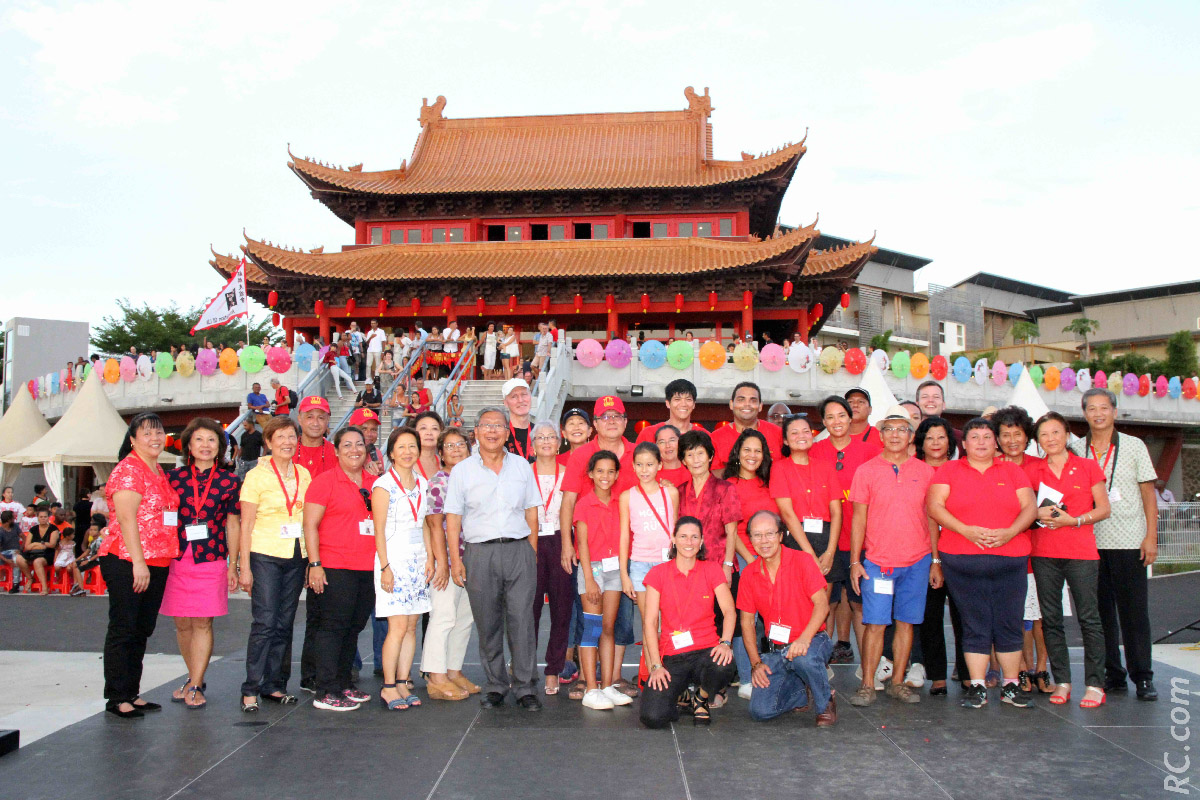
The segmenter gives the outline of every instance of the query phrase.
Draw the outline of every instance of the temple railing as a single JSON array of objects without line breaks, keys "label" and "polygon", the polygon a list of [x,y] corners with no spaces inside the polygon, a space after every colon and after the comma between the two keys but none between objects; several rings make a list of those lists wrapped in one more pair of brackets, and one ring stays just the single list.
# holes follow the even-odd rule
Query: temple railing
[{"label": "temple railing", "polygon": [[[320,387],[324,378],[329,372],[327,365],[317,364],[301,382],[295,391],[299,399],[314,393],[310,390],[314,385]],[[232,438],[239,442],[242,434],[241,427],[245,420],[260,413],[247,408],[225,427],[225,431]],[[297,410],[293,407],[288,415],[296,419]]]},{"label": "temple railing", "polygon": [[[416,346],[405,363],[400,369],[400,373],[384,391],[381,397],[381,409],[387,409],[389,400],[398,388],[408,386],[417,370],[423,370],[426,353],[426,344],[423,337]],[[351,407],[336,424],[330,427],[330,433],[335,432],[346,426],[350,417],[356,409]]]},{"label": "temple railing", "polygon": [[574,361],[571,338],[563,334],[552,349],[548,367],[540,372],[531,389],[533,396],[533,405],[531,409],[531,419],[536,421],[547,420],[557,424],[567,397],[572,366]]},{"label": "temple railing", "polygon": [[448,378],[441,387],[432,404],[432,408],[438,413],[448,426],[461,426],[461,402],[458,398],[458,393],[462,383],[473,375],[478,341],[470,341],[460,355]]}]

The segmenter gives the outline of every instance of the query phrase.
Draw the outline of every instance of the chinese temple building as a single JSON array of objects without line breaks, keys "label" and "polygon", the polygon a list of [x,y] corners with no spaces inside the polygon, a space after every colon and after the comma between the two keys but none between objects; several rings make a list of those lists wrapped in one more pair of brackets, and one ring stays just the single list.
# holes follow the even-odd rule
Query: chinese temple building
[{"label": "chinese temple building", "polygon": [[[444,117],[445,97],[421,106],[419,133],[411,157],[396,169],[365,172],[360,164],[345,169],[290,154],[289,167],[319,201],[354,229],[354,242],[338,251],[300,250],[249,238],[244,246],[249,294],[280,313],[289,341],[294,330],[323,335],[375,318],[385,327],[406,327],[416,319],[436,326],[455,319],[464,327],[501,319],[529,332],[540,319],[555,318],[560,327],[626,336],[631,327],[669,331],[703,327],[726,339],[768,327],[787,336],[797,329],[805,339],[822,324],[875,250],[870,241],[819,253],[813,249],[820,234],[814,224],[781,232],[776,225],[780,204],[806,148],[803,141],[757,156],[743,152],[737,161],[713,158],[710,96],[686,88],[687,109],[672,111],[455,119]],[[225,276],[237,268],[238,258],[215,254],[211,264]]]}]

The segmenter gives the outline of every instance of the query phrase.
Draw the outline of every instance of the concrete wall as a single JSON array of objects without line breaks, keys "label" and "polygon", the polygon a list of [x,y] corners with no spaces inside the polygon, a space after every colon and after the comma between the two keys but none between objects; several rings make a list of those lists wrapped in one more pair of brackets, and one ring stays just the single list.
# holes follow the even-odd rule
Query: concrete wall
[{"label": "concrete wall", "polygon": [[14,388],[34,378],[41,378],[51,371],[58,371],[81,356],[87,358],[89,354],[89,323],[83,322],[16,317],[7,321],[5,325],[5,386],[4,409],[8,407]]},{"label": "concrete wall", "polygon": [[[1093,343],[1120,341],[1150,337],[1166,338],[1180,330],[1197,332],[1200,315],[1200,294],[1130,301],[1087,307],[1083,311],[1041,317],[1038,322],[1041,333],[1039,341],[1047,344],[1083,341],[1061,332],[1074,318],[1085,317],[1096,320],[1099,324],[1097,332],[1090,337]],[[1126,352],[1130,348],[1115,348],[1113,352]],[[1139,352],[1143,352],[1142,347],[1134,347]]]}]

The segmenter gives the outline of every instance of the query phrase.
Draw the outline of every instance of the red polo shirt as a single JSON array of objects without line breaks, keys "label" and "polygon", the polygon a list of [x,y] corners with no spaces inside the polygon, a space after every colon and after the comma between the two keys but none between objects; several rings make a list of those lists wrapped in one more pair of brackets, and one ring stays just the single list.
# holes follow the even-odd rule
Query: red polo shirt
[{"label": "red polo shirt", "polygon": [[[671,424],[669,420],[656,424],[646,426],[638,435],[636,439],[635,444],[646,441],[653,442],[655,441],[657,431],[664,425]],[[704,430],[698,423],[692,422],[688,430],[698,429]],[[687,432],[688,431],[680,431],[680,435]]]},{"label": "red polo shirt", "polygon": [[[950,491],[946,503],[947,511],[964,524],[994,529],[1009,527],[1020,512],[1017,490],[1032,487],[1023,470],[1011,462],[996,460],[991,467],[981,473],[970,465],[967,459],[948,461],[936,470],[932,484],[948,485]],[[1027,556],[1031,553],[1030,533],[1024,530],[999,548],[983,549],[956,532],[943,528],[939,538],[939,551],[951,554],[987,554],[1007,556]]]},{"label": "red polo shirt", "polygon": [[[358,488],[335,463],[335,469],[328,469],[312,479],[304,498],[304,503],[324,506],[325,511],[318,526],[319,542],[319,557],[324,567],[337,569],[372,570],[376,550],[374,535],[364,535],[360,533],[360,521],[372,519]],[[376,478],[363,470],[361,477],[363,488],[369,492]]]},{"label": "red polo shirt", "polygon": [[691,479],[691,475],[687,467],[681,464],[679,467],[670,469],[664,468],[660,469],[658,476],[660,481],[665,480],[677,487],[681,484]]},{"label": "red polo shirt", "polygon": [[[587,465],[592,455],[599,451],[598,439],[593,439],[572,452],[568,460],[562,486],[562,492],[576,492],[580,498],[592,492],[592,483],[587,474]],[[614,497],[618,497],[620,493],[636,485],[637,481],[632,464],[634,447],[626,440],[624,444],[624,452],[620,457],[620,469],[617,481],[611,490]]]},{"label": "red polo shirt", "polygon": [[926,510],[926,495],[934,475],[934,469],[913,456],[898,466],[884,459],[881,455],[860,466],[854,477],[849,496],[851,503],[861,503],[867,506],[866,528],[864,550],[873,563],[886,568],[907,567],[931,553],[931,545]]},{"label": "red polo shirt", "polygon": [[[1036,492],[1042,484],[1063,493],[1062,504],[1071,516],[1078,517],[1094,509],[1093,487],[1097,484],[1105,484],[1106,480],[1101,468],[1095,461],[1070,453],[1061,475],[1056,477],[1047,462],[1041,459],[1026,472]],[[1035,527],[1032,531],[1032,555],[1036,557],[1064,558],[1086,560],[1099,560],[1093,525],[1082,525],[1078,528],[1068,527],[1053,529]]]},{"label": "red polo shirt", "polygon": [[[714,609],[716,587],[726,582],[719,560],[698,561],[686,576],[681,572],[673,560],[653,567],[644,580],[645,585],[659,591],[660,627],[660,654],[664,656],[716,647],[719,642]],[[674,632],[690,631],[693,644],[676,650],[671,638]]]},{"label": "red polo shirt", "polygon": [[297,464],[306,468],[314,479],[323,472],[335,468],[338,464],[336,451],[331,442],[324,440],[321,445],[311,447],[297,444],[296,454],[294,460]]},{"label": "red polo shirt", "polygon": [[741,514],[737,530],[739,537],[751,552],[754,552],[747,533],[748,520],[756,513],[761,510],[768,510],[775,514],[779,513],[777,504],[770,492],[768,487],[756,477],[749,480],[743,480],[739,478],[727,479],[735,486],[740,502]]},{"label": "red polo shirt", "polygon": [[[871,441],[863,442],[861,436],[851,438],[849,443],[841,452],[836,449],[829,438],[816,442],[809,451],[810,459],[827,463],[834,469],[842,491],[843,500],[842,513],[842,524],[838,540],[838,550],[849,551],[852,522],[852,507],[847,499],[855,472],[859,467],[881,452],[882,447]],[[838,459],[839,452],[843,455]]]},{"label": "red polo shirt", "polygon": [[832,465],[825,461],[811,459],[808,465],[798,465],[788,457],[772,465],[770,488],[771,496],[776,499],[786,498],[791,500],[796,515],[802,520],[807,517],[818,518],[826,522],[830,521],[830,505],[833,500],[841,500],[843,496],[841,484]]},{"label": "red polo shirt", "polygon": [[[791,627],[791,641],[798,637],[808,625],[814,609],[812,595],[824,589],[826,582],[815,559],[806,553],[781,546],[780,563],[773,582],[768,576],[765,561],[761,558],[746,567],[741,573],[737,601],[737,610],[762,616],[765,626],[777,623]],[[818,630],[826,630],[823,620]]]},{"label": "red polo shirt", "polygon": [[[603,503],[590,491],[578,499],[573,512],[573,523],[585,523],[589,548],[589,561],[596,562],[611,557],[619,555],[620,525],[619,520],[619,506],[616,495],[611,496],[609,503]],[[578,533],[576,533],[575,542],[578,550]]]},{"label": "red polo shirt", "polygon": [[[712,463],[713,471],[720,472],[726,465],[733,445],[742,432],[737,429],[734,422],[712,431],[711,438],[715,453]],[[782,434],[780,428],[773,423],[763,420],[759,420],[756,429],[763,435],[767,442],[769,452],[774,463],[781,459]]]}]

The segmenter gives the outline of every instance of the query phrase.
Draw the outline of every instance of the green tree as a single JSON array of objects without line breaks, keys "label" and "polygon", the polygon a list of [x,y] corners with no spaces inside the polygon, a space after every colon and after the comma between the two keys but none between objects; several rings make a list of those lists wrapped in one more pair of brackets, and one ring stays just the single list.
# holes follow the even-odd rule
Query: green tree
[{"label": "green tree", "polygon": [[1072,320],[1063,330],[1064,333],[1071,333],[1082,337],[1085,345],[1085,360],[1090,360],[1091,356],[1091,351],[1088,337],[1096,332],[1099,327],[1098,321],[1084,317],[1080,317]]},{"label": "green tree", "polygon": [[1040,336],[1040,331],[1036,322],[1025,320],[1018,320],[1012,325],[1011,332],[1015,342],[1022,342],[1029,343]]},{"label": "green tree", "polygon": [[1182,330],[1171,335],[1166,344],[1166,356],[1163,375],[1171,376],[1190,377],[1198,373],[1198,362],[1195,343],[1190,331]]},{"label": "green tree", "polygon": [[[102,355],[115,356],[129,352],[130,347],[135,347],[141,352],[169,350],[171,346],[187,345],[194,354],[206,339],[232,347],[246,336],[244,320],[240,318],[224,326],[198,331],[195,337],[189,333],[204,310],[200,307],[180,310],[174,303],[162,308],[155,308],[147,304],[136,306],[127,299],[122,298],[117,301],[120,314],[107,316],[95,327],[91,341],[94,351]],[[272,344],[278,343],[283,336],[273,329],[268,318],[264,318],[252,323],[250,331],[251,343],[259,343],[263,336],[268,336]]]},{"label": "green tree", "polygon": [[891,338],[894,332],[889,329],[883,333],[872,337],[870,341],[870,347],[888,352],[890,351]]}]

